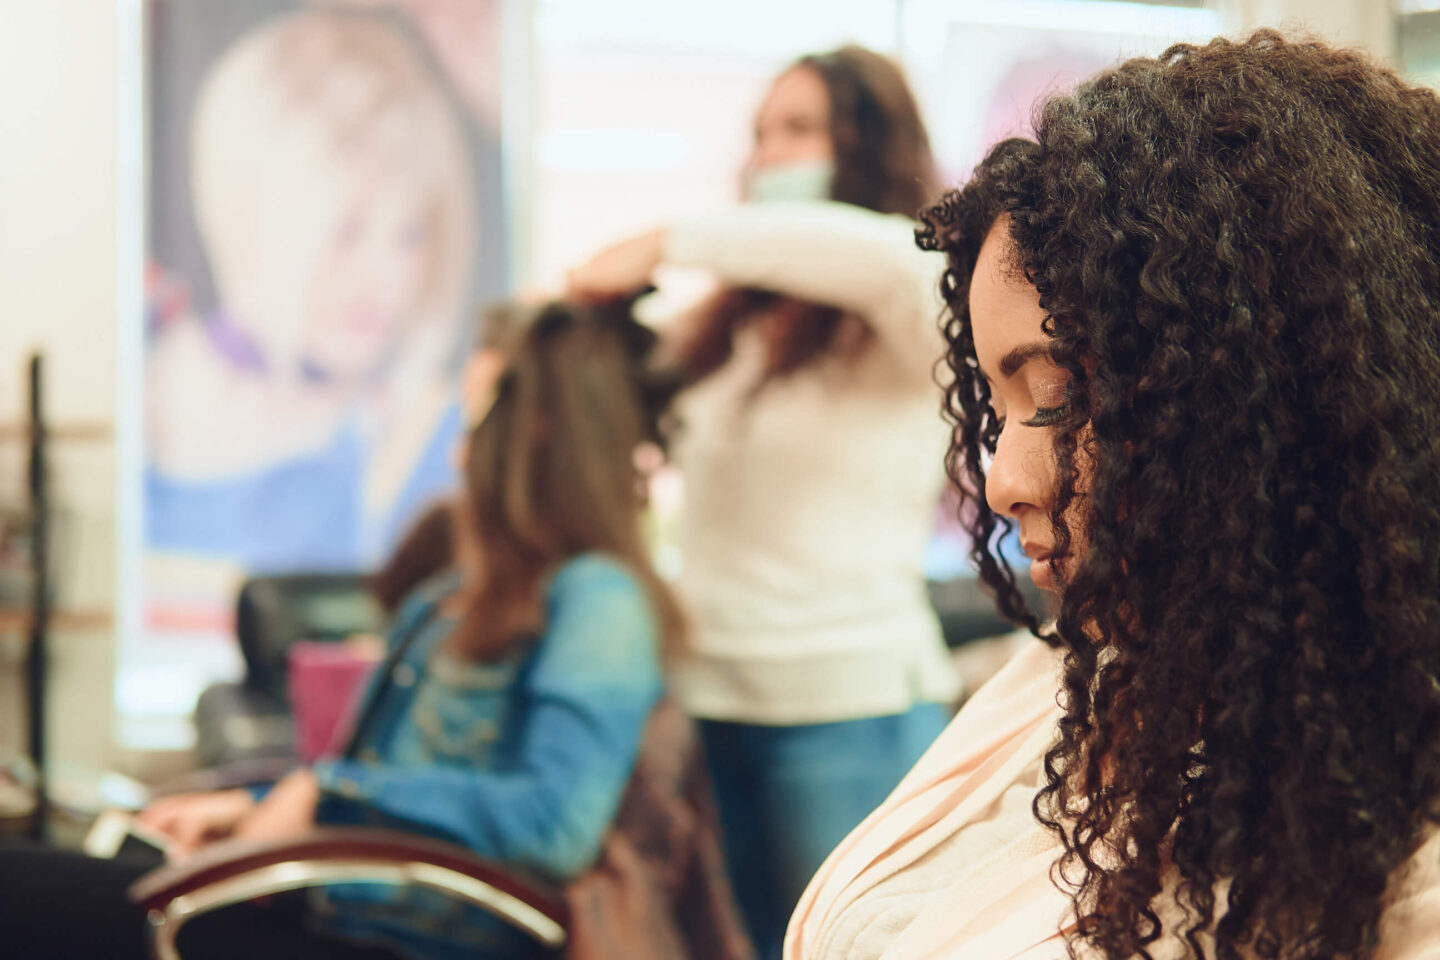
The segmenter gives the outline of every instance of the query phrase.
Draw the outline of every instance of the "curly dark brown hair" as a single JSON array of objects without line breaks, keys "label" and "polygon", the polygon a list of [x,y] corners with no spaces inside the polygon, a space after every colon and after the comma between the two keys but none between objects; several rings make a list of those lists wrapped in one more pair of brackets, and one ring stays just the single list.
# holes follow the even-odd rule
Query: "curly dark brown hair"
[{"label": "curly dark brown hair", "polygon": [[[1374,949],[1386,883],[1440,816],[1440,208],[1440,101],[1359,55],[1262,31],[1244,41],[1174,46],[1157,59],[1133,59],[1040,108],[1035,138],[996,145],[968,183],[924,214],[920,244],[947,252],[948,412],[957,427],[949,471],[965,492],[976,561],[1004,610],[1064,648],[1063,718],[1034,810],[1064,843],[1055,877],[1072,892],[1079,921],[1070,950],[1089,945],[1110,958],[1149,957],[1167,901],[1186,918],[1178,932],[1196,957],[1211,933],[1215,957],[1364,957]],[[1038,290],[1054,361],[1072,374],[1064,420],[1053,432],[1059,474],[1051,518],[1065,575],[1055,628],[1041,632],[995,545],[1010,525],[985,505],[985,468],[1001,430],[978,367],[967,304],[971,274],[986,233],[1002,216],[1023,274]]]}]

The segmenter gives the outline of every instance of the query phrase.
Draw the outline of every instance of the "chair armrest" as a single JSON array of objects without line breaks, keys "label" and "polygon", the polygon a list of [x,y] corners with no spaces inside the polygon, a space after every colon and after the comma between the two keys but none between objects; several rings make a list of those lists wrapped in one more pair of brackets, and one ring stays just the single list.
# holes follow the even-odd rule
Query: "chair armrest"
[{"label": "chair armrest", "polygon": [[235,761],[221,766],[203,769],[185,774],[165,782],[152,792],[152,799],[175,794],[198,792],[206,792],[273,783],[303,765],[299,759],[292,757],[280,758],[261,758]]},{"label": "chair armrest", "polygon": [[174,944],[180,925],[200,914],[234,904],[297,889],[341,883],[358,882],[432,887],[489,911],[551,948],[564,945],[570,916],[560,889],[519,877],[457,845],[397,831],[367,828],[318,828],[294,839],[265,842],[230,841],[215,845],[178,864],[166,865],[140,878],[129,890],[130,899],[148,912],[156,953],[160,960],[177,960]]}]

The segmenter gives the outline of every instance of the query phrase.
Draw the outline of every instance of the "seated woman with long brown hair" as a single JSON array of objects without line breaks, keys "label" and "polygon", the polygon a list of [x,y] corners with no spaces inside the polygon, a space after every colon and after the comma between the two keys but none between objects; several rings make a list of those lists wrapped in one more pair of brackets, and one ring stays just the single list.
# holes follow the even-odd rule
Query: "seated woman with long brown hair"
[{"label": "seated woman with long brown hair", "polygon": [[[503,355],[490,355],[496,375],[478,403],[465,457],[465,485],[457,515],[458,570],[419,587],[402,607],[391,633],[391,656],[362,709],[349,757],[294,772],[257,801],[246,791],[184,796],[158,802],[141,817],[168,835],[179,854],[222,838],[279,838],[302,832],[316,823],[389,825],[457,842],[514,870],[561,883],[575,878],[596,859],[634,766],[646,721],[662,695],[661,652],[681,631],[677,608],[650,566],[638,522],[644,496],[634,451],[658,438],[657,419],[669,396],[644,370],[653,335],[630,320],[628,305],[593,310],[553,304],[539,309]],[[200,918],[180,933],[185,957],[429,958],[528,957],[537,947],[498,921],[422,888],[384,889],[351,885],[295,910],[249,906]],[[0,850],[0,891],[7,947],[28,958],[103,956],[120,960],[144,957],[144,917],[125,901],[125,887],[142,870],[48,850]]]}]

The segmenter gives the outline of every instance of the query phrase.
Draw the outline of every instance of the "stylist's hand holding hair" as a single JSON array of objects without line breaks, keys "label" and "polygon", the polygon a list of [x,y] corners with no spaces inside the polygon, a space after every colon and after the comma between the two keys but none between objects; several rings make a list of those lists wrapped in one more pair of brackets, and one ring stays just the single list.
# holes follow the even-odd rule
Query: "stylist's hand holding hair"
[{"label": "stylist's hand holding hair", "polygon": [[621,241],[603,250],[584,263],[570,270],[567,275],[567,297],[580,302],[598,302],[623,297],[649,284],[656,269],[662,263],[666,232],[662,227]]}]

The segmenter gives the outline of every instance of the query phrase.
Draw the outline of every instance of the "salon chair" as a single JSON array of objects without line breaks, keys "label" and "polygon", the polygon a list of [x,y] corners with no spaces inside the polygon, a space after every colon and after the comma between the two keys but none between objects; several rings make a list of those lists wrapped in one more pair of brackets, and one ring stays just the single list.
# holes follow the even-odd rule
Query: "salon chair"
[{"label": "salon chair", "polygon": [[168,865],[146,875],[131,888],[131,898],[147,911],[153,954],[157,960],[182,960],[175,943],[181,926],[202,914],[236,904],[301,889],[343,883],[428,886],[486,910],[526,932],[545,947],[560,948],[566,943],[570,915],[561,889],[519,877],[457,845],[397,831],[374,828],[318,828],[301,838],[265,843],[227,842],[211,847],[180,865]]},{"label": "salon chair", "polygon": [[[280,893],[337,884],[359,882],[430,887],[491,912],[558,954],[566,947],[573,927],[567,889],[527,878],[453,843],[389,829],[320,827],[292,840],[260,843],[230,841],[214,845],[182,863],[163,866],[141,878],[130,890],[131,899],[147,911],[155,960],[182,960],[175,943],[181,926],[206,912]],[[652,887],[659,922],[644,924],[645,937],[579,954],[645,960],[755,960],[728,883],[706,768],[693,722],[672,703],[662,703],[647,722],[639,757],[609,834],[634,850]]]},{"label": "salon chair", "polygon": [[292,760],[296,752],[286,681],[287,652],[295,641],[340,641],[358,634],[376,634],[384,629],[384,614],[369,592],[369,576],[357,573],[306,574],[255,577],[245,582],[237,596],[236,637],[245,662],[245,678],[240,682],[213,685],[202,692],[194,711],[197,759],[202,767],[220,767],[238,763]]}]

